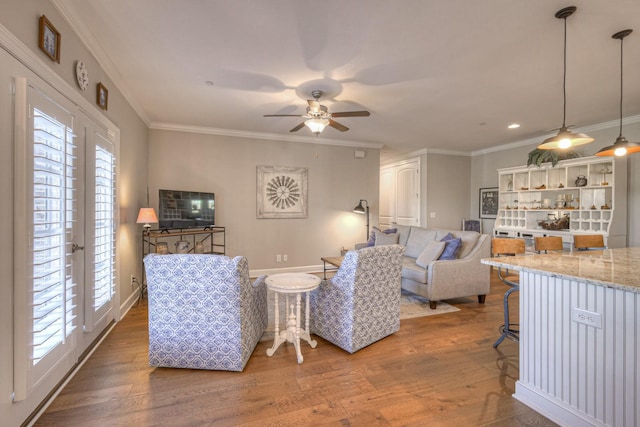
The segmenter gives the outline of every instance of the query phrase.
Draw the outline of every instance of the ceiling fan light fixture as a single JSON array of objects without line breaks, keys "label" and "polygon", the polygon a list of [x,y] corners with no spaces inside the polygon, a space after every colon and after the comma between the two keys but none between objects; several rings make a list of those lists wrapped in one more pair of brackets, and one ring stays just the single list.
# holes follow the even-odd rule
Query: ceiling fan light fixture
[{"label": "ceiling fan light fixture", "polygon": [[304,123],[311,131],[313,133],[318,136],[329,124],[329,119],[313,118],[305,121]]},{"label": "ceiling fan light fixture", "polygon": [[634,30],[628,29],[626,30],[620,31],[612,35],[612,38],[620,40],[620,103],[619,107],[620,111],[620,122],[619,126],[620,132],[613,145],[607,146],[603,148],[596,153],[596,156],[616,156],[621,157],[633,153],[640,152],[640,143],[628,142],[622,134],[622,129],[623,113],[622,109],[623,93],[623,39],[630,34]]},{"label": "ceiling fan light fixture", "polygon": [[570,16],[578,9],[574,6],[568,6],[556,12],[555,17],[564,20],[564,47],[563,62],[564,66],[563,71],[563,124],[556,136],[545,139],[537,148],[540,149],[565,149],[589,143],[594,141],[594,139],[585,134],[571,132],[566,125],[566,62],[567,56],[566,52],[567,48],[567,26],[566,19]]}]

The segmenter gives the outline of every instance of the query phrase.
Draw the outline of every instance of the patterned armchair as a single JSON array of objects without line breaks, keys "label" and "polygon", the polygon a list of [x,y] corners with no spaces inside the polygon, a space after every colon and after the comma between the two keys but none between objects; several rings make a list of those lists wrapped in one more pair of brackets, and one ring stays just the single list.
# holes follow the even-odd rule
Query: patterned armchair
[{"label": "patterned armchair", "polygon": [[201,369],[242,371],[267,326],[267,304],[266,287],[263,276],[250,284],[247,258],[241,257],[231,258],[224,256],[201,254],[164,255],[150,254],[144,260],[148,285],[149,327],[149,362],[150,366]]},{"label": "patterned armchair", "polygon": [[311,313],[310,326],[311,332],[340,347],[348,352],[353,353],[399,330],[400,323],[401,272],[404,247],[399,245],[384,245],[365,248],[347,253],[340,267],[332,279],[323,281],[318,289],[311,292]]}]

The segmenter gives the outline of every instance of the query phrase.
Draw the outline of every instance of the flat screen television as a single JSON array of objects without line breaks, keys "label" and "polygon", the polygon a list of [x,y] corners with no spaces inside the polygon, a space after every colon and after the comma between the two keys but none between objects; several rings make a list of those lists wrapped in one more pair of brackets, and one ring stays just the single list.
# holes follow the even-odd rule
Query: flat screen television
[{"label": "flat screen television", "polygon": [[215,194],[212,193],[159,189],[159,228],[164,229],[188,228],[197,227],[206,227],[215,225]]}]

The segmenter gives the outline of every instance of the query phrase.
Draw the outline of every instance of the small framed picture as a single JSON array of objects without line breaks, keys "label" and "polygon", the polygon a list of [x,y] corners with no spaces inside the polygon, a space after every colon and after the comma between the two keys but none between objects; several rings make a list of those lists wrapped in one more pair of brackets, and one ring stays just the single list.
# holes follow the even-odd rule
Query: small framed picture
[{"label": "small framed picture", "polygon": [[101,83],[97,83],[97,104],[101,109],[106,110],[108,109],[108,91],[106,87]]},{"label": "small framed picture", "polygon": [[38,44],[41,50],[43,50],[54,62],[60,63],[60,46],[61,36],[51,22],[47,19],[45,15],[41,15],[39,22],[39,38]]},{"label": "small framed picture", "polygon": [[497,187],[493,188],[480,188],[479,201],[479,213],[480,218],[496,218],[497,216],[499,201],[499,192]]}]

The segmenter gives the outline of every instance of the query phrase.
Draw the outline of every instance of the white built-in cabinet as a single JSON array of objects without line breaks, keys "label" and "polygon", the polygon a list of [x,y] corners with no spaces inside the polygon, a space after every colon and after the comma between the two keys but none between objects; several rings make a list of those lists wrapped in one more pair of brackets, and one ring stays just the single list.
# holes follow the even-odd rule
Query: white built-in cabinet
[{"label": "white built-in cabinet", "polygon": [[420,158],[415,158],[380,167],[380,194],[379,223],[382,228],[386,228],[391,227],[395,224],[416,226],[420,226]]},{"label": "white built-in cabinet", "polygon": [[[533,237],[547,235],[561,235],[567,249],[572,248],[573,234],[603,234],[608,247],[626,247],[626,160],[616,160],[611,157],[589,157],[561,161],[554,167],[549,163],[538,166],[506,168],[498,170],[499,193],[499,205],[494,230],[495,236],[524,237],[532,242]],[[566,216],[568,220],[567,228],[556,230],[545,229],[540,222],[560,219]]]}]

